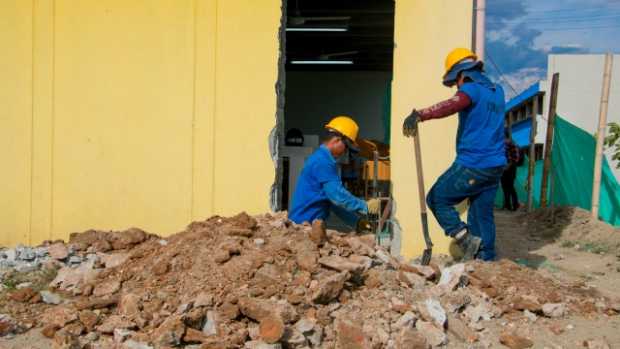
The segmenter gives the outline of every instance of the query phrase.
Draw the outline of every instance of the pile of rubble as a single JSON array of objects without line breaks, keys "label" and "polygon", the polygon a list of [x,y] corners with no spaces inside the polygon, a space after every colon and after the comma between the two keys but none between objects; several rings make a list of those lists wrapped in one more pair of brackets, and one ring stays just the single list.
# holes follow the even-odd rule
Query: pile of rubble
[{"label": "pile of rubble", "polygon": [[[66,248],[84,260],[79,266],[63,265],[50,285],[52,292],[15,291],[9,295],[11,302],[28,304],[30,319],[23,313],[0,317],[0,330],[37,327],[60,348],[247,348],[264,349],[287,348],[424,348],[444,346],[450,342],[489,347],[497,344],[489,342],[491,322],[540,317],[552,319],[572,314],[618,314],[618,304],[578,285],[560,285],[512,262],[455,264],[423,266],[397,259],[375,243],[373,235],[359,236],[324,230],[320,223],[313,226],[291,224],[283,214],[253,217],[242,214],[231,218],[213,217],[205,221],[192,223],[186,230],[164,240],[135,229],[120,233],[89,231],[72,236]],[[498,337],[501,343],[511,348],[526,348],[533,345],[530,340],[508,328]],[[53,302],[43,302],[42,292],[48,292],[47,298],[58,296]]]},{"label": "pile of rubble", "polygon": [[[14,271],[21,273],[27,273],[39,270],[43,268],[77,267],[86,261],[95,262],[104,253],[116,250],[125,250],[145,241],[149,235],[139,229],[133,228],[126,231],[116,232],[89,231],[79,234],[73,234],[71,239],[72,243],[67,245],[61,241],[52,242],[48,241],[38,247],[31,247],[19,245],[14,248],[0,248],[0,282],[8,274]],[[89,239],[97,244],[88,244]]]}]

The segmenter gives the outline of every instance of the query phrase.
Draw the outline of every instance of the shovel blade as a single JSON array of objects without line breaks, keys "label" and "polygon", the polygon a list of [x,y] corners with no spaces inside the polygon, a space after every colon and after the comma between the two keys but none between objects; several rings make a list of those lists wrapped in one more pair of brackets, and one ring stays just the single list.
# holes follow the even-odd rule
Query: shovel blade
[{"label": "shovel blade", "polygon": [[430,264],[432,255],[432,248],[428,248],[430,249],[425,249],[423,252],[421,263],[422,265],[426,266]]}]

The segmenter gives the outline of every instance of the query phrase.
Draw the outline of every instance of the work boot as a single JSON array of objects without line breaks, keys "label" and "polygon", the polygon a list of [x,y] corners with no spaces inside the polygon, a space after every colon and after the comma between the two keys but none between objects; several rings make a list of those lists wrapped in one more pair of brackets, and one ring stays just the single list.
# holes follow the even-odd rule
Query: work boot
[{"label": "work boot", "polygon": [[474,236],[465,229],[455,235],[454,237],[458,245],[463,252],[463,256],[462,260],[465,261],[473,260],[476,256],[480,248],[482,240],[478,237]]}]

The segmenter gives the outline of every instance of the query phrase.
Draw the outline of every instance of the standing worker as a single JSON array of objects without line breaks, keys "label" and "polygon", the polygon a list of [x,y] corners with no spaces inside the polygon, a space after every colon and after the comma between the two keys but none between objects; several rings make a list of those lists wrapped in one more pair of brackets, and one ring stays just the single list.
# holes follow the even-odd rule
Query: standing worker
[{"label": "standing worker", "polygon": [[[476,258],[487,260],[495,260],[495,227],[493,211],[494,201],[499,183],[506,161],[503,136],[505,107],[504,94],[502,87],[492,82],[484,73],[483,64],[471,50],[458,47],[449,53],[445,61],[445,73],[443,77],[443,84],[448,87],[458,86],[458,90],[453,97],[425,109],[415,110],[404,120],[403,133],[407,137],[416,135],[418,122],[446,117],[459,112],[459,123],[456,139],[457,156],[450,168],[440,176],[427,195],[427,204],[447,236],[454,238],[464,254],[464,260]],[[469,208],[467,224],[461,220],[455,206],[467,199],[469,200]]]},{"label": "standing worker", "polygon": [[501,184],[504,197],[503,209],[512,211],[516,211],[519,207],[518,195],[517,194],[514,183],[516,178],[517,168],[520,164],[521,156],[519,148],[514,144],[508,131],[505,131],[505,143],[507,163],[501,178]]},{"label": "standing worker", "polygon": [[359,128],[354,120],[346,116],[339,116],[334,118],[325,126],[326,132],[321,146],[306,160],[297,183],[289,213],[289,219],[296,223],[312,222],[317,219],[325,221],[332,211],[350,226],[359,229],[361,215],[369,214],[378,214],[380,207],[380,202],[377,198],[366,201],[357,198],[343,187],[341,178],[338,171],[336,160],[345,154],[347,149],[356,149],[355,146]]}]

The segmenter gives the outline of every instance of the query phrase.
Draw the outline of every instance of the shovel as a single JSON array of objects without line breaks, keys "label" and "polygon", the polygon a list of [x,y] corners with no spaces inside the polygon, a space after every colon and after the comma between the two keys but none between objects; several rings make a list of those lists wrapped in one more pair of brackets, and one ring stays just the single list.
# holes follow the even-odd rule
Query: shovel
[{"label": "shovel", "polygon": [[419,130],[416,130],[413,135],[414,147],[417,175],[420,205],[421,219],[424,241],[425,239],[426,248],[423,252],[421,263],[423,265],[429,265],[432,257],[432,249],[433,245],[429,235],[427,215],[427,209],[426,205],[424,183],[419,136]]}]

